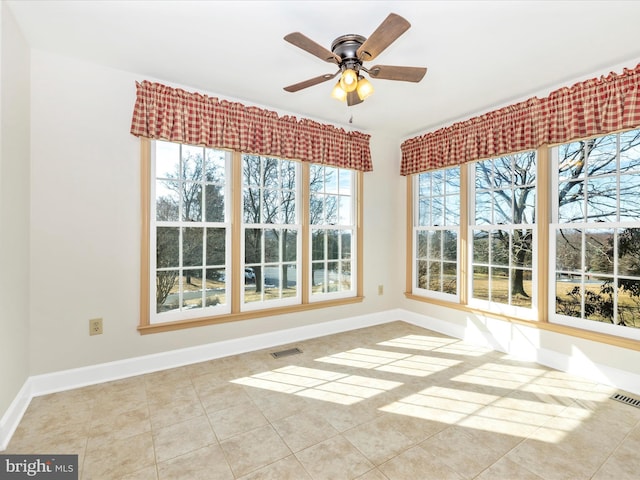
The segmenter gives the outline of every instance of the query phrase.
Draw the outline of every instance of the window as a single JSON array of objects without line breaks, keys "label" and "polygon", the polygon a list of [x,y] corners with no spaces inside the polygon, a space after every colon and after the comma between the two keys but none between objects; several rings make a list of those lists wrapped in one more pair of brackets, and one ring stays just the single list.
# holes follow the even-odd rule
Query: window
[{"label": "window", "polygon": [[243,308],[263,308],[267,305],[299,303],[299,277],[298,260],[300,256],[300,225],[298,209],[298,186],[299,170],[297,162],[252,155],[242,155],[243,173],[243,223],[244,259],[243,266],[245,286],[242,291]]},{"label": "window", "polygon": [[357,207],[360,203],[362,172],[309,163],[168,142],[143,140],[143,173],[148,180],[149,203],[143,202],[142,218],[148,218],[148,224],[143,224],[143,272],[148,270],[141,283],[142,306],[140,331],[146,333],[176,328],[270,315],[287,312],[287,308],[319,308],[362,300],[360,229]]},{"label": "window", "polygon": [[413,228],[414,248],[414,260],[413,291],[419,294],[443,298],[455,299],[458,295],[458,248],[458,240],[460,232],[460,166],[416,175],[414,187],[417,193],[415,197]]},{"label": "window", "polygon": [[535,299],[533,256],[536,233],[535,227],[536,151],[522,153],[471,163],[474,172],[473,223],[470,229],[472,250],[471,259],[472,280],[470,297],[475,304],[505,313],[523,313],[531,318],[533,312],[517,312],[522,308],[531,309]]},{"label": "window", "polygon": [[318,165],[311,165],[309,186],[310,192],[309,210],[311,230],[311,300],[342,296],[353,294],[355,285],[351,273],[356,271],[352,254],[355,249],[353,243],[356,237],[356,229],[354,202],[355,175],[353,171]]},{"label": "window", "polygon": [[228,220],[228,189],[225,184],[229,169],[230,154],[222,151],[158,141],[154,143],[153,167],[155,181],[152,185],[152,194],[155,200],[152,204],[152,221],[154,234],[151,239],[151,252],[156,252],[151,257],[153,275],[151,279],[155,295],[152,301],[153,317],[169,320],[201,316],[204,312],[219,313],[229,312],[228,295],[228,259],[226,255],[230,232]]},{"label": "window", "polygon": [[550,268],[555,280],[550,287],[550,297],[553,297],[551,317],[554,322],[640,339],[640,330],[631,331],[628,327],[640,329],[640,129],[564,144],[552,149],[552,155],[555,180],[550,244],[555,262]]}]

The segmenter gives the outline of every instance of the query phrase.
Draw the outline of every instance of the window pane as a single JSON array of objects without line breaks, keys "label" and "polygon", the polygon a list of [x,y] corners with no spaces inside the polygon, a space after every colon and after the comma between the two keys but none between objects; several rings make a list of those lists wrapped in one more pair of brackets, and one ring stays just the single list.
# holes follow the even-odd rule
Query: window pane
[{"label": "window pane", "polygon": [[585,232],[585,263],[586,271],[590,276],[594,273],[613,273],[614,262],[613,253],[613,239],[614,229],[592,229]]},{"label": "window pane", "polygon": [[535,223],[535,189],[531,187],[525,188],[518,188],[514,190],[514,207],[513,223],[518,224],[531,224]]},{"label": "window pane", "polygon": [[263,190],[262,214],[260,222],[263,223],[280,223],[281,219],[278,213],[279,213],[280,199],[277,191],[269,190]]},{"label": "window pane", "polygon": [[339,224],[344,225],[348,225],[352,223],[351,218],[351,207],[352,209],[351,197],[345,196],[339,196]]},{"label": "window pane", "polygon": [[283,239],[282,242],[283,253],[282,254],[282,260],[286,262],[293,262],[297,261],[297,249],[298,245],[297,240],[297,231],[289,229],[283,229],[282,232]]},{"label": "window pane", "polygon": [[183,285],[183,304],[182,306],[188,309],[193,308],[201,308],[202,306],[203,291],[202,276],[202,269],[185,269],[183,279],[182,277]]},{"label": "window pane", "polygon": [[509,265],[509,248],[510,236],[508,231],[496,230],[491,233],[491,265]]},{"label": "window pane", "polygon": [[619,207],[620,221],[632,221],[636,222],[640,221],[640,173],[633,174],[621,175],[619,180],[620,182],[620,187],[619,197],[620,205]]},{"label": "window pane", "polygon": [[339,193],[342,195],[351,195],[352,189],[352,180],[353,172],[350,170],[341,169],[339,173]]},{"label": "window pane", "polygon": [[175,143],[156,141],[155,144],[155,169],[157,178],[179,178],[180,174],[180,145]]},{"label": "window pane", "polygon": [[215,185],[205,185],[205,198],[206,216],[205,221],[210,222],[225,222],[225,196],[224,187]]},{"label": "window pane", "polygon": [[186,145],[181,145],[182,157],[182,177],[187,180],[200,181],[203,179],[203,155],[204,151],[202,147]]},{"label": "window pane", "polygon": [[344,261],[340,263],[341,273],[339,287],[339,291],[347,291],[351,290],[352,286],[351,281],[351,262],[347,261]]},{"label": "window pane", "polygon": [[221,150],[205,149],[205,176],[204,180],[207,182],[213,182],[219,185],[224,185],[226,182],[226,155],[224,151]]},{"label": "window pane", "polygon": [[618,315],[616,319],[616,324],[629,327],[640,328],[640,302],[638,301],[640,296],[640,279],[619,279],[619,287],[617,291],[618,297]]},{"label": "window pane", "polygon": [[331,167],[325,167],[325,193],[336,194],[338,193],[338,169]]},{"label": "window pane", "polygon": [[558,229],[556,232],[556,270],[561,271],[582,272],[582,231],[574,229]]},{"label": "window pane", "polygon": [[634,131],[625,132],[620,134],[620,172],[623,173],[630,171],[636,171],[640,170],[640,130],[632,130]]},{"label": "window pane", "polygon": [[500,190],[493,193],[493,205],[494,211],[493,220],[493,224],[509,224],[513,223],[512,202],[512,190]]},{"label": "window pane", "polygon": [[180,197],[178,193],[179,185],[178,181],[156,181],[156,221],[178,221],[179,217]]},{"label": "window pane", "polygon": [[489,232],[482,230],[474,230],[473,235],[473,263],[489,263]]},{"label": "window pane", "polygon": [[457,294],[457,263],[447,262],[443,262],[443,292],[451,294]]},{"label": "window pane", "polygon": [[588,179],[587,184],[587,221],[616,221],[617,199],[616,188],[617,190],[616,177],[598,177]]},{"label": "window pane", "polygon": [[202,221],[202,185],[198,183],[189,182],[185,182],[182,184],[183,192],[183,221]]},{"label": "window pane", "polygon": [[245,188],[243,191],[243,223],[260,223],[260,214],[261,210],[260,201],[260,190],[256,188]]},{"label": "window pane", "polygon": [[558,198],[558,223],[582,222],[585,218],[584,187],[584,181],[576,181],[574,182],[561,183]]},{"label": "window pane", "polygon": [[443,249],[442,258],[445,260],[453,261],[453,262],[457,261],[457,232],[448,230],[443,232],[444,237],[443,240]]},{"label": "window pane", "polygon": [[450,226],[455,225],[459,225],[460,211],[460,203],[459,196],[445,196],[445,223],[443,224]]},{"label": "window pane", "polygon": [[310,208],[309,212],[310,216],[310,223],[313,225],[320,224],[324,223],[324,216],[323,211],[324,197],[320,195],[311,194],[310,199]]},{"label": "window pane", "polygon": [[418,193],[420,197],[429,197],[431,194],[431,173],[427,172],[428,173],[423,173],[419,174],[418,179]]},{"label": "window pane", "polygon": [[430,199],[424,198],[420,198],[418,202],[418,226],[430,226]]},{"label": "window pane", "polygon": [[178,288],[178,270],[171,270],[167,271],[160,271],[156,273],[156,313],[160,313],[178,309],[179,307],[177,288]]},{"label": "window pane", "polygon": [[[618,231],[618,274],[628,276],[640,276],[640,228],[627,228]],[[638,291],[636,296],[640,297],[640,291]]]},{"label": "window pane", "polygon": [[484,225],[493,223],[492,214],[492,196],[491,192],[477,192],[475,199],[475,221],[476,225]]},{"label": "window pane", "polygon": [[351,258],[351,247],[352,235],[350,231],[341,231],[341,254],[342,252],[341,258],[344,260]]},{"label": "window pane", "polygon": [[617,168],[617,135],[614,134],[589,140],[585,142],[586,151],[588,152],[587,163],[589,172],[595,172],[599,175],[615,172]]},{"label": "window pane", "polygon": [[281,185],[279,166],[280,166],[280,161],[274,158],[265,157],[261,157],[263,169],[262,176],[260,184],[266,189],[279,189]]},{"label": "window pane", "polygon": [[283,265],[282,270],[282,294],[283,298],[294,297],[297,295],[297,283],[296,279],[297,271],[295,265],[292,265]]},{"label": "window pane", "polygon": [[435,260],[440,260],[442,257],[442,248],[441,231],[437,230],[438,231],[429,231],[429,247],[428,258]]},{"label": "window pane", "polygon": [[205,296],[205,306],[209,307],[217,305],[222,305],[226,304],[225,285],[226,274],[225,269],[207,269],[206,274],[207,282]]},{"label": "window pane", "polygon": [[558,176],[561,181],[580,177],[584,175],[585,159],[583,142],[575,142],[559,146],[558,150],[559,160],[559,165]]},{"label": "window pane", "polygon": [[243,155],[243,181],[244,185],[258,186],[262,184],[261,175],[261,160],[259,156],[249,155]]},{"label": "window pane", "polygon": [[555,309],[556,313],[567,316],[580,318],[582,315],[582,289],[580,283],[582,278],[571,276],[564,276],[556,280],[556,305]]},{"label": "window pane", "polygon": [[179,228],[171,227],[158,227],[156,230],[156,268],[179,267]]},{"label": "window pane", "polygon": [[264,261],[266,263],[272,263],[281,261],[280,254],[280,234],[279,230],[271,229],[273,230],[265,230],[264,235],[265,252]]},{"label": "window pane", "polygon": [[325,259],[325,247],[326,237],[325,239],[326,231],[324,230],[316,230],[312,235],[312,260],[321,260]]},{"label": "window pane", "polygon": [[512,260],[514,266],[521,267],[532,268],[532,245],[533,231],[529,229],[523,230],[517,229],[512,231]]},{"label": "window pane", "polygon": [[226,260],[226,250],[225,245],[226,241],[225,234],[226,233],[224,228],[208,228],[206,231],[207,236],[206,255],[206,264],[210,266],[217,265],[224,265]]},{"label": "window pane", "polygon": [[183,228],[183,266],[199,266],[203,265],[203,228]]},{"label": "window pane", "polygon": [[327,258],[333,260],[339,259],[340,255],[339,248],[340,250],[339,239],[339,232],[334,230],[327,230]]},{"label": "window pane", "polygon": [[262,262],[262,229],[249,229],[249,228],[245,230],[245,264],[257,264]]},{"label": "window pane", "polygon": [[424,289],[428,289],[428,278],[427,274],[428,262],[424,260],[419,260],[417,263],[416,276],[417,274],[416,283],[418,288]]},{"label": "window pane", "polygon": [[475,163],[475,182],[476,190],[483,190],[492,188],[493,184],[492,165],[492,161],[481,161]]},{"label": "window pane", "polygon": [[473,268],[472,297],[485,300],[489,300],[489,284],[488,267],[482,266],[474,266]]},{"label": "window pane", "polygon": [[491,300],[498,303],[509,304],[509,270],[506,268],[491,268]]},{"label": "window pane", "polygon": [[428,254],[428,231],[421,230],[417,232],[417,248],[416,250],[418,259],[422,259],[427,258]]},{"label": "window pane", "polygon": [[336,225],[338,222],[338,195],[327,195],[325,198],[325,213],[326,223],[330,225]]}]

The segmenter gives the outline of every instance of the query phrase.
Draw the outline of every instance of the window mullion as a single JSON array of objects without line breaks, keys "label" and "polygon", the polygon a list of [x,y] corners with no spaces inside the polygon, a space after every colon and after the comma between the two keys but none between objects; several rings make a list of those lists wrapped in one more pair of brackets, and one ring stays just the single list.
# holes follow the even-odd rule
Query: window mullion
[{"label": "window mullion", "polygon": [[459,241],[458,261],[459,269],[459,284],[458,288],[460,303],[464,305],[468,304],[469,294],[469,289],[471,285],[470,276],[472,269],[469,264],[470,260],[469,250],[472,243],[469,237],[470,228],[469,223],[471,216],[470,211],[472,208],[471,200],[474,196],[469,193],[470,178],[469,169],[474,167],[472,163],[467,165],[462,165],[460,169],[460,212],[459,231],[458,235]]},{"label": "window mullion", "polygon": [[[231,190],[231,245],[236,246],[244,245],[242,225],[242,218],[243,214],[242,207],[243,183],[241,153],[233,151],[232,156],[232,171],[231,180],[233,187]],[[244,274],[241,268],[242,262],[242,249],[238,248],[231,248],[231,272],[237,273],[231,276],[231,313],[239,313],[241,309],[241,290],[244,280]]]},{"label": "window mullion", "polygon": [[535,269],[533,273],[534,284],[537,288],[537,320],[541,322],[549,322],[549,289],[550,285],[549,274],[549,258],[549,227],[551,220],[551,200],[552,196],[551,165],[550,150],[546,144],[537,149],[536,196],[536,222],[534,227],[537,231],[537,251]]}]

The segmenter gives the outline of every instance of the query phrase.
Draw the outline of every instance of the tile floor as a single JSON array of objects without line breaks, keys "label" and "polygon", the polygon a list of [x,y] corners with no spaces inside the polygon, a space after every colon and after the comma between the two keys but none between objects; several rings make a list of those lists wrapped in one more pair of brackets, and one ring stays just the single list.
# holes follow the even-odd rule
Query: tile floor
[{"label": "tile floor", "polygon": [[83,480],[132,479],[201,479],[384,480],[469,479],[488,480],[592,479],[636,479],[640,477],[640,409],[608,399],[615,390],[435,333],[401,322],[397,322],[320,338],[281,348],[299,347],[304,353],[276,359],[269,355],[275,349],[234,356],[94,386],[34,398],[5,453],[77,453]]}]

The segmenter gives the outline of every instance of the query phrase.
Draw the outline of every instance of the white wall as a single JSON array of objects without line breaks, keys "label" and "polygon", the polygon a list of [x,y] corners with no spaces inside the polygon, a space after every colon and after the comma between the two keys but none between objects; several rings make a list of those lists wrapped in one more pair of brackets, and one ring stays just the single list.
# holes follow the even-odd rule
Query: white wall
[{"label": "white wall", "polygon": [[[388,290],[395,288],[387,283],[393,276],[395,269],[380,253],[390,251],[397,233],[387,229],[387,221],[399,207],[395,202],[393,186],[387,181],[398,176],[400,151],[396,143],[390,146],[379,140],[372,142],[374,172],[365,174],[365,243],[364,247],[365,299],[363,303],[329,309],[142,336],[137,332],[139,305],[140,186],[139,161],[139,140],[128,133],[135,96],[135,81],[146,79],[130,72],[119,71],[33,49],[32,54],[31,135],[32,139],[31,230],[31,328],[30,343],[31,375],[73,368],[305,325],[361,315],[390,308],[392,297],[388,294],[377,296],[377,285],[382,282]],[[89,337],[88,318],[104,317],[104,335]]]},{"label": "white wall", "polygon": [[[29,375],[28,354],[29,287],[29,74],[29,48],[21,34],[10,11],[3,1],[0,6],[0,227],[0,419],[9,406]],[[0,421],[0,434],[4,423]]]}]

